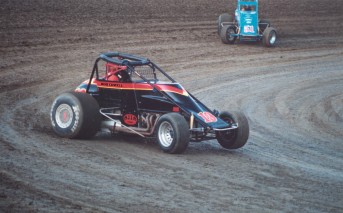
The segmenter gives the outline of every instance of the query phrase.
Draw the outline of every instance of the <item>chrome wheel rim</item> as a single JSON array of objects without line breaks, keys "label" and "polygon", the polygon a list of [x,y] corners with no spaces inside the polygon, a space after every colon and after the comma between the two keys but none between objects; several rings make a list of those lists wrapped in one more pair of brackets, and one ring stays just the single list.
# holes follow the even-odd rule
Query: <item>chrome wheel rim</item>
[{"label": "chrome wheel rim", "polygon": [[174,130],[172,126],[169,122],[165,121],[163,122],[162,122],[158,131],[158,134],[159,140],[162,146],[167,147],[171,146],[172,143],[174,138]]},{"label": "chrome wheel rim", "polygon": [[270,42],[270,44],[274,44],[276,40],[276,34],[273,30],[271,33]]},{"label": "chrome wheel rim", "polygon": [[55,118],[57,125],[61,128],[66,128],[70,126],[73,120],[74,115],[73,112],[72,107],[67,104],[60,104],[56,110]]}]

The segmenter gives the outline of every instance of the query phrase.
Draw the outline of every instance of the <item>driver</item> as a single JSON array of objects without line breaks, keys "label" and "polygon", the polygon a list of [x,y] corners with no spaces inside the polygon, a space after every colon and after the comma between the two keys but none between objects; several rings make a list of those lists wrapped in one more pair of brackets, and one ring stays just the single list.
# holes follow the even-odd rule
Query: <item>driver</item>
[{"label": "driver", "polygon": [[111,81],[123,81],[123,77],[124,73],[127,68],[126,66],[121,66],[108,63],[109,64],[106,64],[107,71],[106,76],[106,80]]}]

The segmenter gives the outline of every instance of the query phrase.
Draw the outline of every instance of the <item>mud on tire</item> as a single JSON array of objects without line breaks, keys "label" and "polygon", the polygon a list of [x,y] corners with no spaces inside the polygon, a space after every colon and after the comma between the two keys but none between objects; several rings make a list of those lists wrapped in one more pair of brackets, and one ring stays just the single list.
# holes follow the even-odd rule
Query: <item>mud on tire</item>
[{"label": "mud on tire", "polygon": [[225,112],[220,113],[219,117],[225,121],[229,123],[238,123],[238,128],[236,129],[225,131],[217,131],[216,133],[216,137],[219,143],[223,148],[230,149],[237,149],[243,147],[246,143],[248,139],[249,135],[249,126],[248,121],[244,114],[240,112],[227,112],[223,111]]},{"label": "mud on tire", "polygon": [[161,149],[165,152],[174,154],[178,154],[184,152],[188,146],[189,142],[189,127],[184,117],[177,113],[169,113],[162,115],[158,121],[156,128],[156,135],[157,141]]},{"label": "mud on tire", "polygon": [[92,137],[96,134],[100,127],[101,117],[99,111],[99,106],[97,102],[93,97],[85,93],[71,92],[60,94],[55,100],[52,105],[50,115],[52,127],[56,134],[62,137],[71,138],[87,139]]}]

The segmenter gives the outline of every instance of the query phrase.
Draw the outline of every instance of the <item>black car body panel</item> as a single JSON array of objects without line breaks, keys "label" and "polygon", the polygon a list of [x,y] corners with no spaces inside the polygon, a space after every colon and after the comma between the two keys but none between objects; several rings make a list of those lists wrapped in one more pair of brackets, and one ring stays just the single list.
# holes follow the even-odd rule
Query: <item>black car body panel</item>
[{"label": "black car body panel", "polygon": [[[180,113],[190,125],[190,130],[191,136],[193,131],[204,136],[211,132],[236,128],[235,124],[225,122],[218,116],[218,112],[211,110],[191,94],[159,67],[148,59],[137,56],[115,52],[101,54],[97,61],[96,59],[90,79],[85,81],[75,89],[76,92],[84,92],[93,96],[97,101],[101,109],[118,109],[120,112],[120,121],[128,127],[139,127],[142,118],[145,113],[153,113],[161,115],[172,112]],[[108,74],[111,69],[116,71],[117,75],[115,80],[109,80]],[[100,62],[104,62],[106,69],[102,74],[100,68]],[[213,134],[211,138],[216,138]]]}]

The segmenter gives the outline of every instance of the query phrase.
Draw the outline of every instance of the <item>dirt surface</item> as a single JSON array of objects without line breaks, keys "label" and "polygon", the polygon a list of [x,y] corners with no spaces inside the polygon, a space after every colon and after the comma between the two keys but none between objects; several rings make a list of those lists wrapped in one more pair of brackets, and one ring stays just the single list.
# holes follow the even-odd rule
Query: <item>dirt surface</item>
[{"label": "dirt surface", "polygon": [[[260,17],[269,19],[278,31],[280,40],[275,48],[266,48],[259,44],[237,44],[230,46],[222,44],[216,33],[216,18],[223,12],[234,11],[235,1],[175,0],[96,0],[26,0],[0,0],[0,205],[0,212],[343,212],[343,12],[342,0],[260,0]],[[63,139],[56,136],[51,130],[49,118],[50,107],[54,98],[60,93],[71,90],[88,77],[95,59],[100,52],[119,51],[145,56],[156,62],[193,94],[211,108],[222,110],[239,110],[244,112],[249,119],[250,135],[247,145],[237,151],[224,150],[215,140],[191,144],[183,155],[172,155],[161,152],[157,145],[137,137],[129,137],[100,134],[88,141]]]}]

